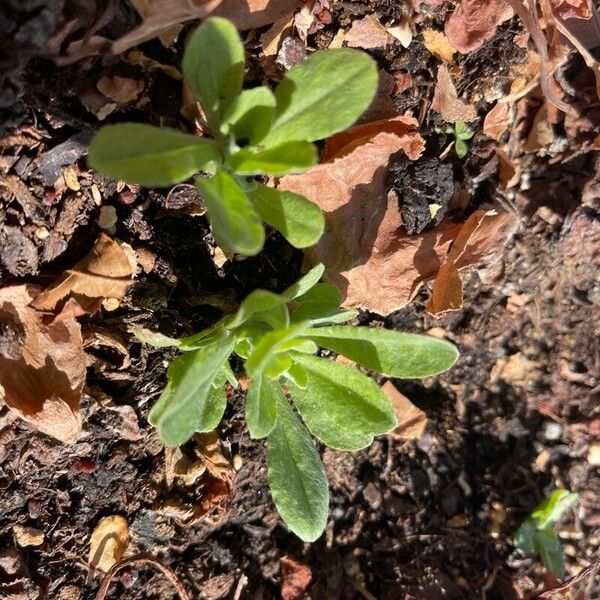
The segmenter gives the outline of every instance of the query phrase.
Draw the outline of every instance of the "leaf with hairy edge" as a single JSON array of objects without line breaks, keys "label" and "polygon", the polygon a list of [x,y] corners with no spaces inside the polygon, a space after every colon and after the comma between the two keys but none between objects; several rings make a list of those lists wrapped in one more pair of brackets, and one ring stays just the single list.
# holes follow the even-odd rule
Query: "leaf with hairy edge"
[{"label": "leaf with hairy edge", "polygon": [[373,436],[387,433],[396,426],[396,419],[393,408],[388,399],[375,382],[354,368],[329,360],[310,355],[291,352],[293,360],[305,368],[307,373],[307,383],[304,389],[289,383],[288,388],[295,405],[311,433],[328,446],[339,450],[357,450],[368,446],[373,440]]},{"label": "leaf with hairy edge", "polygon": [[291,317],[293,321],[318,319],[323,318],[327,315],[336,313],[343,299],[341,292],[333,285],[326,283],[317,283],[314,287],[305,294],[297,298],[298,306],[293,312]]},{"label": "leaf with hairy edge", "polygon": [[179,357],[169,365],[167,387],[151,411],[149,417],[149,422],[158,429],[161,438],[168,446],[177,446],[188,440],[193,433],[212,431],[221,420],[225,406],[222,401],[223,397],[213,383],[217,376],[224,376],[223,366],[233,349],[234,339],[228,332],[222,329],[219,336],[215,337],[214,343],[198,350],[188,352]]},{"label": "leaf with hairy edge", "polygon": [[329,498],[328,483],[325,469],[308,431],[297,418],[284,398],[278,398],[277,407],[277,419],[275,427],[268,437],[267,461],[268,465],[268,480],[274,502],[280,515],[289,528],[304,541],[313,542],[323,533],[327,522]]},{"label": "leaf with hairy edge", "polygon": [[311,269],[294,284],[289,287],[281,294],[287,301],[292,300],[304,294],[318,283],[324,272],[325,268],[323,264],[319,264]]},{"label": "leaf with hairy edge", "polygon": [[217,146],[213,141],[180,132],[174,129],[134,123],[104,126],[94,137],[89,148],[88,164],[94,169],[112,178],[151,187],[168,186],[185,180],[200,171],[213,171],[221,162],[221,154]]},{"label": "leaf with hairy edge", "polygon": [[284,299],[275,293],[259,289],[250,293],[242,302],[237,312],[233,316],[226,320],[226,327],[230,329],[237,328],[252,317],[256,313],[266,311],[284,303]]},{"label": "leaf with hairy edge", "polygon": [[250,256],[257,254],[263,247],[265,234],[261,219],[250,200],[233,177],[220,169],[212,178],[196,178],[196,184],[200,191],[212,224],[214,237],[222,248]]},{"label": "leaf with hairy edge", "polygon": [[239,96],[242,90],[244,66],[244,49],[235,26],[227,19],[212,17],[205,20],[191,36],[186,48],[182,64],[184,78],[200,102],[214,131],[218,131],[218,127],[223,112],[235,98]]},{"label": "leaf with hairy edge", "polygon": [[289,173],[303,173],[317,162],[317,154],[315,146],[308,142],[292,141],[264,150],[242,149],[230,156],[227,160],[228,165],[239,175],[268,175],[279,176]]},{"label": "leaf with hairy edge", "polygon": [[229,106],[223,115],[223,120],[220,131],[225,135],[233,133],[237,142],[246,141],[253,145],[258,144],[267,133],[273,120],[276,101],[274,95],[270,89],[264,86],[243,91]]},{"label": "leaf with hairy edge", "polygon": [[369,106],[375,96],[378,84],[378,74],[375,62],[365,53],[356,49],[343,48],[321,51],[312,55],[306,60],[290,69],[275,90],[275,95],[277,102],[274,121],[269,132],[262,141],[264,147],[273,147],[289,141],[313,141],[326,138],[347,128],[355,122]]},{"label": "leaf with hairy edge", "polygon": [[458,357],[458,350],[450,343],[430,336],[398,332],[389,330],[364,327],[340,326],[311,328],[304,335],[322,346],[346,357],[368,368],[391,377],[406,378],[420,378],[438,374],[450,368]]},{"label": "leaf with hairy edge", "polygon": [[247,425],[252,439],[260,439],[269,435],[274,428],[277,416],[277,403],[279,399],[283,399],[283,393],[278,383],[272,381],[263,374],[259,374],[255,377],[251,379],[246,398],[245,416]]},{"label": "leaf with hairy edge", "polygon": [[282,191],[259,184],[255,188],[248,192],[249,197],[264,221],[279,231],[295,248],[304,248],[314,245],[323,234],[325,223],[324,217],[319,207],[309,200],[300,195],[290,192]]}]

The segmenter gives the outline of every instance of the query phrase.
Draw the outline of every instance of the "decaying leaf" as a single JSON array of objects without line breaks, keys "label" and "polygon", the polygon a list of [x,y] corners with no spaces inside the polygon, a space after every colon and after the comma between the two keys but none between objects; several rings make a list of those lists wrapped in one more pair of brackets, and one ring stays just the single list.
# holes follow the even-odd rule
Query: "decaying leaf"
[{"label": "decaying leaf", "polygon": [[274,22],[268,30],[260,36],[260,42],[265,56],[269,57],[273,57],[277,55],[282,39],[290,33],[294,24],[294,20],[291,16],[286,16]]},{"label": "decaying leaf", "polygon": [[45,325],[42,320],[42,314],[29,306],[39,292],[39,288],[28,285],[5,287],[0,293],[0,397],[12,411],[41,431],[63,442],[70,443],[76,439],[81,427],[81,418],[79,410],[80,399],[85,379],[86,360],[80,326],[73,318]]},{"label": "decaying leaf", "polygon": [[397,26],[387,27],[386,29],[389,34],[394,38],[399,41],[404,48],[408,48],[412,42],[413,34],[411,26],[411,20],[407,18],[403,18]]},{"label": "decaying leaf", "polygon": [[591,18],[592,14],[592,4],[591,0],[549,0],[554,14],[562,19],[572,19],[570,18],[587,20]]},{"label": "decaying leaf", "polygon": [[96,87],[103,95],[112,100],[118,104],[126,104],[135,100],[144,89],[144,84],[143,80],[115,75],[113,76],[104,76],[98,80]]},{"label": "decaying leaf", "polygon": [[458,98],[457,91],[452,80],[448,69],[446,65],[440,65],[438,69],[434,95],[431,106],[432,110],[438,112],[446,122],[451,123],[459,121],[468,122],[475,120],[477,117],[477,112],[474,106],[470,105]]},{"label": "decaying leaf", "polygon": [[429,52],[445,63],[452,64],[454,60],[453,56],[457,50],[452,45],[445,34],[434,29],[426,29],[422,31],[425,46]]},{"label": "decaying leaf", "polygon": [[391,402],[397,419],[397,426],[393,431],[388,434],[391,438],[402,440],[408,440],[419,439],[424,433],[428,423],[427,415],[412,403],[408,398],[398,391],[391,381],[387,381],[381,388]]},{"label": "decaying leaf", "polygon": [[100,302],[106,298],[120,299],[131,282],[134,271],[129,256],[118,243],[110,238],[105,234],[101,234],[91,252],[71,269],[67,270],[61,277],[42,293],[38,295],[32,303],[33,308],[44,311],[54,311],[57,307],[58,303],[68,296],[73,295],[63,307],[64,309],[57,320],[96,311]]},{"label": "decaying leaf", "polygon": [[433,285],[432,295],[427,306],[427,311],[434,315],[439,315],[449,311],[459,309],[462,304],[462,284],[459,274],[459,270],[485,261],[489,263],[493,254],[501,253],[505,241],[514,231],[518,223],[518,219],[515,214],[500,210],[480,210],[476,211],[465,221],[452,245],[451,249],[439,270]]},{"label": "decaying leaf", "polygon": [[123,516],[117,515],[112,515],[101,519],[91,535],[90,543],[89,560],[90,566],[105,573],[125,555],[129,542],[129,535],[128,522]]},{"label": "decaying leaf", "polygon": [[460,226],[449,222],[418,235],[405,235],[397,198],[394,193],[387,194],[385,182],[389,158],[407,146],[405,136],[384,132],[375,135],[371,140],[332,162],[318,165],[301,175],[285,176],[280,183],[280,187],[303,194],[322,208],[326,219],[326,231],[319,243],[307,251],[307,259],[313,263],[323,262],[326,266],[325,279],[342,290],[346,296],[344,306],[372,310],[381,314],[387,314],[406,305],[425,281],[434,277]]},{"label": "decaying leaf", "polygon": [[363,18],[353,21],[352,26],[345,35],[345,40],[349,47],[368,49],[372,49],[385,48],[393,39],[386,29],[380,22],[375,15],[368,15]]},{"label": "decaying leaf", "polygon": [[195,452],[198,457],[204,464],[209,473],[215,478],[224,482],[231,488],[235,473],[232,465],[223,455],[221,451],[219,438],[217,433],[213,431],[209,433],[195,434],[193,439],[196,444]]},{"label": "decaying leaf", "polygon": [[484,134],[493,139],[499,142],[505,131],[512,125],[512,110],[509,103],[501,102],[497,102],[491,110],[489,111],[484,120],[483,129]]},{"label": "decaying leaf", "polygon": [[205,18],[209,16],[219,16],[231,20],[238,29],[243,30],[253,29],[271,24],[287,16],[291,17],[300,4],[300,0],[147,0],[147,10],[144,20],[140,25],[117,40],[112,45],[111,50],[113,54],[118,54],[143,42],[161,35],[177,25],[192,20]]},{"label": "decaying leaf", "polygon": [[287,555],[280,558],[281,576],[282,574],[281,597],[282,600],[303,600],[306,596],[309,587],[312,580],[311,568]]},{"label": "decaying leaf", "polygon": [[448,19],[445,25],[445,32],[452,46],[464,55],[481,47],[484,42],[492,38],[495,34],[501,13],[501,9],[498,0],[462,0],[458,6]]}]

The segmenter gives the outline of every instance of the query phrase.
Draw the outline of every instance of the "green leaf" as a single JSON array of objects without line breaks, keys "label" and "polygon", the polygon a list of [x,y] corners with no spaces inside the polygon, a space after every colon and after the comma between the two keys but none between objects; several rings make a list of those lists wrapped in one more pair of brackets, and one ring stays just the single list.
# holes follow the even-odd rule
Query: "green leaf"
[{"label": "green leaf", "polygon": [[552,527],[558,523],[566,511],[577,501],[578,497],[577,493],[572,493],[565,489],[557,489],[533,510],[530,516],[535,522],[537,528],[542,529],[550,526]]},{"label": "green leaf", "polygon": [[89,150],[88,163],[94,169],[112,178],[151,187],[168,186],[185,180],[200,171],[213,171],[221,162],[221,155],[215,143],[209,140],[180,132],[171,128],[132,123],[127,123],[102,127],[92,140]]},{"label": "green leaf", "polygon": [[323,317],[317,318],[313,318],[310,323],[314,326],[324,324],[333,324],[344,323],[357,317],[359,313],[357,310],[351,309],[349,310],[339,310],[331,313]]},{"label": "green leaf", "polygon": [[337,312],[343,298],[341,292],[333,285],[326,283],[317,283],[314,287],[305,294],[295,299],[299,306],[292,312],[292,321],[319,319]]},{"label": "green leaf", "polygon": [[213,178],[196,178],[196,184],[200,191],[212,224],[214,237],[223,249],[250,256],[258,253],[263,247],[265,234],[261,219],[247,196],[233,177],[219,169]]},{"label": "green leaf", "polygon": [[280,515],[289,528],[304,541],[313,542],[324,532],[327,522],[329,498],[328,483],[324,467],[307,430],[297,418],[284,398],[278,398],[277,407],[277,423],[268,437],[268,446],[267,455],[269,484],[274,502]]},{"label": "green leaf", "polygon": [[269,88],[263,86],[244,91],[231,103],[223,115],[223,122],[221,128],[221,132],[226,135],[232,132],[237,141],[246,141],[253,145],[259,143],[269,130],[274,116],[274,108],[276,104],[275,96]]},{"label": "green leaf", "polygon": [[462,159],[463,158],[467,155],[469,150],[468,146],[465,141],[459,137],[457,137],[455,141],[455,150],[458,157]]},{"label": "green leaf", "polygon": [[368,446],[376,435],[387,433],[396,426],[396,418],[389,400],[374,381],[352,367],[307,354],[291,353],[294,361],[304,367],[307,373],[307,383],[304,389],[289,383],[289,391],[299,412],[311,433],[328,446],[343,450],[357,450]]},{"label": "green leaf", "polygon": [[172,346],[179,347],[181,343],[181,340],[164,335],[159,332],[155,332],[144,328],[136,328],[132,331],[135,337],[142,342],[158,348],[170,347]]},{"label": "green leaf", "polygon": [[271,380],[261,373],[251,379],[246,398],[245,416],[247,425],[252,439],[260,439],[269,435],[274,428],[277,417],[277,405],[278,399],[283,399],[283,393],[279,385]]},{"label": "green leaf", "polygon": [[274,293],[264,290],[258,289],[250,293],[242,302],[237,312],[233,316],[226,320],[226,327],[230,329],[237,328],[256,314],[271,309],[284,303],[284,299],[280,296]]},{"label": "green leaf", "polygon": [[420,378],[437,374],[449,369],[455,362],[459,355],[454,345],[427,335],[420,335],[366,327],[338,326],[310,328],[304,335],[322,346],[346,357],[368,368],[391,377],[406,378]]},{"label": "green leaf", "polygon": [[351,126],[369,106],[375,95],[378,83],[378,74],[376,64],[366,53],[355,49],[343,48],[316,52],[303,62],[291,68],[277,87],[275,93],[277,103],[274,120],[269,132],[262,141],[264,147],[273,147],[289,141],[313,141],[326,138]]},{"label": "green leaf", "polygon": [[234,338],[222,328],[217,336],[215,335],[213,343],[201,349],[185,353],[172,362],[167,372],[168,380],[165,390],[149,414],[149,422],[156,427],[162,440],[169,446],[177,446],[185,442],[196,432],[212,431],[221,420],[225,407],[224,396],[218,388],[212,387],[216,377],[222,377],[224,383],[225,377],[223,367],[233,348]]},{"label": "green leaf", "polygon": [[309,200],[300,195],[291,192],[278,190],[258,183],[248,194],[256,209],[264,221],[281,232],[284,237],[296,248],[304,248],[314,245],[320,238],[323,233],[325,224],[324,217],[319,207]]},{"label": "green leaf", "polygon": [[324,272],[325,268],[323,264],[319,264],[311,269],[294,284],[289,287],[281,294],[287,301],[292,300],[306,293],[319,282]]},{"label": "green leaf", "polygon": [[268,175],[279,176],[289,173],[300,173],[305,171],[317,162],[317,154],[315,146],[309,142],[299,141],[285,143],[265,150],[242,149],[230,156],[227,160],[228,165],[239,175]]},{"label": "green leaf", "polygon": [[241,92],[243,82],[244,62],[244,49],[236,29],[231,22],[222,18],[212,17],[207,19],[201,24],[190,38],[186,48],[182,64],[184,78],[200,102],[214,131],[218,131],[222,113]]},{"label": "green leaf", "polygon": [[273,331],[264,334],[245,363],[245,369],[248,374],[253,377],[267,369],[271,360],[276,354],[286,352],[293,348],[297,345],[302,344],[302,340],[297,338],[306,330],[308,323],[305,322],[301,322],[294,324],[287,328]]},{"label": "green leaf", "polygon": [[560,579],[564,577],[565,569],[563,554],[558,536],[552,528],[537,530],[534,536],[535,553],[540,556],[545,567]]}]

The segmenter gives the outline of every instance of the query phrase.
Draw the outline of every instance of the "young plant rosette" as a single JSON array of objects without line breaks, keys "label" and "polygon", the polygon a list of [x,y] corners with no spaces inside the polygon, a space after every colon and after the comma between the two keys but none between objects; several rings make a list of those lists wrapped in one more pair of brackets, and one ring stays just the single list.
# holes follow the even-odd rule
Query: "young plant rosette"
[{"label": "young plant rosette", "polygon": [[213,431],[222,419],[226,406],[225,382],[239,385],[229,363],[230,355],[240,356],[250,382],[246,398],[245,417],[251,439],[267,439],[268,480],[274,502],[283,520],[293,532],[305,541],[315,541],[326,527],[329,497],[327,476],[310,434],[332,449],[352,451],[368,446],[375,436],[390,432],[396,425],[395,411],[377,383],[354,367],[318,356],[319,347],[331,350],[368,369],[396,378],[420,378],[441,373],[453,365],[459,353],[452,344],[432,337],[373,328],[340,325],[356,316],[356,310],[341,310],[342,295],[333,285],[318,282],[325,268],[319,264],[282,294],[256,289],[245,298],[238,311],[198,334],[180,340],[143,330],[135,332],[139,339],[159,347],[176,346],[184,353],[170,364],[166,388],[150,412],[149,419],[167,445],[177,446],[187,441],[194,433]]}]

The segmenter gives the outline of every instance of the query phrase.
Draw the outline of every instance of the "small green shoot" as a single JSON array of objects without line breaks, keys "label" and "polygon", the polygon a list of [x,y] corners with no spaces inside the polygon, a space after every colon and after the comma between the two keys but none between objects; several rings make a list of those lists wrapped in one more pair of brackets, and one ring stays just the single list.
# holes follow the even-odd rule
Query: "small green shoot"
[{"label": "small green shoot", "polygon": [[238,386],[228,361],[232,354],[242,359],[249,382],[246,399],[245,416],[251,439],[267,439],[268,479],[274,502],[282,518],[292,531],[305,541],[315,541],[326,527],[329,497],[327,476],[310,434],[331,448],[343,450],[357,450],[368,446],[375,436],[387,433],[397,425],[394,410],[377,383],[354,367],[317,356],[319,346],[338,353],[367,368],[396,378],[420,378],[441,373],[453,365],[459,353],[452,344],[432,337],[380,329],[341,325],[356,316],[356,311],[341,309],[342,295],[333,285],[318,282],[325,268],[319,264],[282,294],[257,289],[246,297],[235,314],[227,316],[207,330],[183,339],[176,339],[143,330],[135,332],[140,340],[158,347],[175,346],[183,353],[168,367],[166,388],[149,413],[149,422],[156,427],[162,440],[171,447],[185,443],[195,432],[209,432],[219,424],[226,407],[225,382]]},{"label": "small green shoot", "polygon": [[445,131],[446,133],[451,134],[454,138],[454,146],[457,156],[461,159],[468,155],[469,149],[467,142],[474,136],[475,131],[470,128],[463,121],[458,121],[453,124],[453,126],[447,124]]},{"label": "small green shoot", "polygon": [[255,255],[262,249],[265,237],[263,222],[280,231],[293,246],[302,248],[314,245],[324,232],[324,219],[319,207],[301,195],[279,191],[256,182],[256,176],[278,176],[305,171],[317,162],[317,150],[312,142],[326,138],[352,125],[369,106],[376,93],[378,76],[375,62],[364,52],[349,47],[315,52],[306,61],[291,68],[273,92],[265,86],[243,90],[244,48],[235,26],[225,19],[213,17],[205,20],[190,38],[182,63],[184,79],[202,105],[213,139],[202,138],[168,128],[132,123],[104,126],[95,136],[89,149],[89,165],[111,177],[151,187],[170,186],[203,172],[195,181],[205,203],[215,239],[223,249],[246,255]]},{"label": "small green shoot", "polygon": [[558,537],[555,531],[555,527],[567,510],[576,502],[578,495],[563,489],[558,489],[534,509],[517,531],[514,540],[515,547],[522,555],[539,555],[545,567],[560,579],[564,576],[565,569],[563,555]]}]

